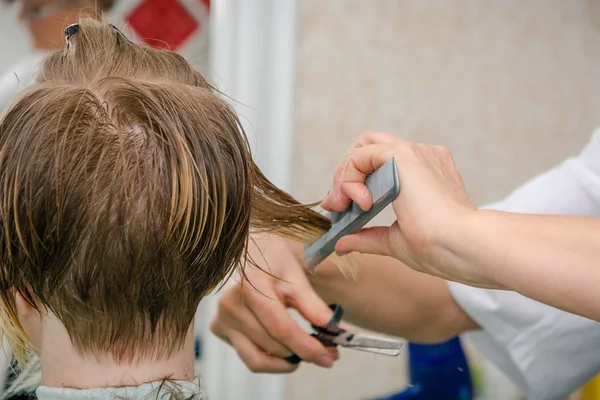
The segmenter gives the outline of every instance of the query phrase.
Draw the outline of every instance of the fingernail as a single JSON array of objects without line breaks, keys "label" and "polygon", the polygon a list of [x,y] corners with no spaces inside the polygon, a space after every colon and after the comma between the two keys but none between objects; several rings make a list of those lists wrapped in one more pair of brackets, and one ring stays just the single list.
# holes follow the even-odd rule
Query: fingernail
[{"label": "fingernail", "polygon": [[319,355],[316,361],[316,364],[322,367],[327,368],[331,368],[333,365],[333,360],[330,355],[321,355],[320,357]]}]

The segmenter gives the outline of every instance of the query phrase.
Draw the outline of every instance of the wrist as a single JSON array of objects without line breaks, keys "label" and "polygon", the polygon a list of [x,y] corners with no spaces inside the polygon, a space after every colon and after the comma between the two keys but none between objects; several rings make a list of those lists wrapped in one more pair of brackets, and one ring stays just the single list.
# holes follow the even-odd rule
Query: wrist
[{"label": "wrist", "polygon": [[432,243],[431,262],[434,270],[443,271],[442,277],[448,280],[459,282],[474,286],[492,288],[503,288],[499,278],[497,272],[487,260],[494,256],[494,235],[499,229],[498,223],[502,221],[497,217],[500,212],[492,210],[474,210],[460,216],[454,221],[445,225]]}]

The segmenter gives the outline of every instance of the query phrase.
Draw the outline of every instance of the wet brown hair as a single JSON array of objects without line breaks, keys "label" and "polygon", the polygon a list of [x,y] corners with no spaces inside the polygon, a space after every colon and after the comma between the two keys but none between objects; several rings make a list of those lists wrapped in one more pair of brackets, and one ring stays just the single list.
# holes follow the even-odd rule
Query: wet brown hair
[{"label": "wet brown hair", "polygon": [[312,242],[329,228],[329,220],[271,184],[252,160],[247,139],[235,113],[221,95],[179,55],[131,43],[119,30],[92,19],[83,19],[67,49],[50,54],[41,67],[37,84],[25,92],[0,120],[0,282],[1,326],[19,357],[31,346],[17,318],[14,294],[18,293],[41,312],[51,311],[63,323],[76,349],[82,354],[109,355],[119,361],[148,357],[165,357],[181,347],[200,300],[241,267],[251,231],[272,231],[297,241]]}]

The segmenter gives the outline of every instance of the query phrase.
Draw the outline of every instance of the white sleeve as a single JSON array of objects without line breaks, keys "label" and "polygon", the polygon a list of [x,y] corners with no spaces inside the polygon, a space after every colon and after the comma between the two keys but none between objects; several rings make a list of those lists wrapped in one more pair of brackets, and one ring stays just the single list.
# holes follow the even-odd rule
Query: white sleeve
[{"label": "white sleeve", "polygon": [[[563,398],[581,386],[600,371],[600,323],[553,308],[513,292],[474,288],[449,281],[450,291],[459,305],[481,326],[482,330],[464,335],[478,348],[481,353],[494,363],[516,383],[528,400],[551,400]],[[600,130],[596,130],[590,142],[578,157],[567,160],[557,167],[533,179],[519,188],[503,201],[486,207],[506,211],[527,213],[600,216]]]}]

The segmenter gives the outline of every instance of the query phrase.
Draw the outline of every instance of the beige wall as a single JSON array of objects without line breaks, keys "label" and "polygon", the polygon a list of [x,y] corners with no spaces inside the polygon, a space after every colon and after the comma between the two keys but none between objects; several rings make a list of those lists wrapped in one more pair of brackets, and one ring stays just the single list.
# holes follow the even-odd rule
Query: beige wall
[{"label": "beige wall", "polygon": [[[600,1],[590,0],[300,0],[300,27],[298,52],[296,157],[294,161],[294,194],[304,200],[316,200],[327,191],[333,167],[359,133],[366,129],[384,130],[414,140],[451,147],[472,199],[479,204],[501,198],[520,183],[577,152],[600,120]],[[405,379],[402,359],[388,359],[342,350],[342,359],[334,370],[328,371],[305,366],[289,378],[288,399],[363,399],[401,387]]]}]

